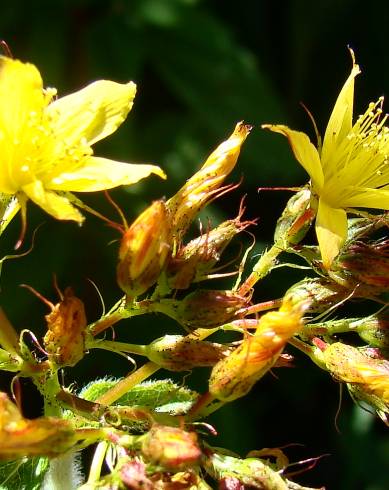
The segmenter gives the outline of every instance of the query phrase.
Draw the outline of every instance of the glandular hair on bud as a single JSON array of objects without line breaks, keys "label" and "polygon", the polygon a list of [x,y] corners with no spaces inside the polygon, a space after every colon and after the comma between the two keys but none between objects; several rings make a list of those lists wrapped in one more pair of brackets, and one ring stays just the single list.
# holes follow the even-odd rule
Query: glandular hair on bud
[{"label": "glandular hair on bud", "polygon": [[384,312],[359,320],[355,326],[358,333],[361,338],[371,346],[389,349],[389,314]]},{"label": "glandular hair on bud", "polygon": [[233,237],[255,222],[256,221],[240,221],[242,210],[237,218],[225,221],[213,229],[207,231],[200,236],[192,240],[184,246],[180,246],[175,256],[171,257],[167,265],[166,272],[167,279],[169,286],[173,289],[186,289],[193,283],[206,279],[208,274],[212,273],[212,270],[220,259],[222,253]]},{"label": "glandular hair on bud", "polygon": [[153,285],[155,284],[165,264],[170,250],[171,242],[171,227],[165,203],[162,199],[152,203],[132,224],[125,232],[122,238],[119,251],[119,262],[117,268],[117,281],[122,290],[130,297],[135,297],[143,293]]},{"label": "glandular hair on bud", "polygon": [[237,318],[237,314],[240,309],[248,305],[249,299],[238,294],[237,292],[225,290],[198,290],[189,294],[179,303],[175,313],[177,321],[189,329],[204,328],[213,328],[229,322]]},{"label": "glandular hair on bud", "polygon": [[285,294],[285,298],[289,300],[292,304],[297,305],[301,303],[308,305],[308,310],[311,312],[316,312],[321,313],[341,302],[349,295],[349,291],[340,285],[324,278],[306,278],[292,286]]},{"label": "glandular hair on bud", "polygon": [[190,370],[196,367],[212,366],[225,357],[231,352],[231,348],[222,344],[215,343],[179,335],[165,335],[164,337],[154,340],[147,348],[147,356],[149,360],[168,370],[175,371],[183,371]]},{"label": "glandular hair on bud", "polygon": [[357,348],[340,342],[336,342],[327,346],[323,353],[323,358],[327,369],[335,378],[343,382],[355,384],[367,394],[376,396],[389,407],[389,362],[385,359],[376,358],[369,356],[367,352]]},{"label": "glandular hair on bud", "polygon": [[232,171],[235,166],[243,143],[253,127],[240,122],[236,126],[234,131],[228,139],[222,143],[213,151],[199,171],[193,175],[175,195],[170,199],[166,203],[172,218],[172,225],[173,235],[178,242],[184,234],[197,214],[206,204],[210,199],[214,198],[227,175]]},{"label": "glandular hair on bud", "polygon": [[331,268],[328,272],[332,279],[346,288],[351,289],[355,289],[357,295],[363,297],[376,296],[385,293],[389,291],[389,240],[380,240],[366,243],[360,241],[350,242],[343,248],[332,264]]},{"label": "glandular hair on bud", "polygon": [[85,341],[87,322],[84,305],[82,301],[74,295],[71,288],[66,288],[60,302],[55,305],[50,313],[45,316],[48,330],[44,338],[44,345],[50,361],[57,366],[73,366],[83,358],[85,351]]}]

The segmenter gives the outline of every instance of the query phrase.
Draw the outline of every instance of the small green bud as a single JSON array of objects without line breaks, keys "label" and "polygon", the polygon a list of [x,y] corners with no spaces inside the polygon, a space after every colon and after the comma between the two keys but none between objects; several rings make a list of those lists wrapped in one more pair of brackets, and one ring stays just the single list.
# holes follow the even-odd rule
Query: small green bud
[{"label": "small green bud", "polygon": [[311,205],[311,192],[308,188],[304,188],[290,198],[280,218],[278,219],[274,236],[275,243],[283,249],[287,249],[289,246],[298,244],[303,239],[310,227],[314,219],[316,214]]}]

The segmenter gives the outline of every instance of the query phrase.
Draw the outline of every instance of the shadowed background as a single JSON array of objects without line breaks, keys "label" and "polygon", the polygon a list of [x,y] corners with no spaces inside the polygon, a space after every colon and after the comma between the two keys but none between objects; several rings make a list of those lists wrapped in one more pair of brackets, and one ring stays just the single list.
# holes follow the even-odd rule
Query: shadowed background
[{"label": "shadowed background", "polygon": [[[237,215],[242,195],[247,194],[245,219],[257,218],[255,254],[261,251],[272,239],[275,221],[291,193],[285,192],[256,192],[259,186],[297,186],[308,180],[281,136],[261,131],[260,123],[283,123],[314,135],[309,119],[299,104],[302,100],[312,113],[322,134],[338,93],[352,67],[347,45],[353,47],[363,72],[356,81],[356,114],[364,111],[368,103],[384,94],[389,84],[389,64],[387,60],[387,32],[389,4],[377,1],[375,10],[366,8],[365,2],[329,0],[325,2],[291,1],[276,2],[253,0],[244,2],[185,0],[125,0],[45,1],[27,2],[17,0],[1,5],[0,38],[5,39],[16,58],[37,64],[46,85],[58,88],[59,95],[70,93],[95,80],[105,78],[122,82],[133,80],[139,86],[134,108],[121,128],[113,136],[95,146],[95,154],[118,160],[159,164],[169,176],[165,183],[153,177],[135,186],[111,192],[131,222],[153,199],[171,196],[242,119],[256,126],[244,145],[238,165],[229,182],[244,178],[240,188],[207,208],[202,214],[204,224],[209,220],[214,224]],[[335,416],[339,400],[338,385],[306,359],[296,354],[295,368],[278,370],[262,379],[248,396],[227,406],[210,418],[220,435],[209,443],[225,447],[243,455],[253,449],[299,444],[285,450],[292,462],[326,454],[315,468],[299,477],[300,483],[329,489],[382,490],[389,487],[387,469],[389,446],[383,423],[355,406],[345,392],[336,430]],[[44,334],[47,307],[18,284],[27,283],[55,302],[54,273],[61,288],[71,285],[85,302],[90,323],[100,317],[102,308],[97,294],[87,279],[93,280],[100,290],[108,309],[121,296],[115,280],[117,233],[89,215],[84,227],[54,221],[30,204],[28,214],[30,243],[32,230],[41,223],[32,252],[25,258],[5,263],[1,277],[1,303],[15,326],[33,330],[38,336]],[[132,368],[125,359],[94,351],[75,368],[65,372],[65,383],[75,382],[78,388],[99,375],[123,376]],[[145,343],[165,333],[180,333],[180,327],[165,317],[150,316],[122,322],[115,330],[118,340]],[[255,300],[261,301],[278,297],[305,273],[281,268],[256,287]],[[40,415],[40,399],[27,383],[22,394],[26,413],[32,416]],[[20,227],[20,219],[15,219],[2,240],[1,256],[12,252]],[[102,196],[88,195],[84,200],[117,221],[118,217]],[[189,386],[205,390],[207,372],[186,379]],[[209,288],[230,287],[231,281],[204,285]],[[7,375],[1,374],[3,387],[7,385]],[[250,243],[250,237],[242,237],[244,243]]]}]

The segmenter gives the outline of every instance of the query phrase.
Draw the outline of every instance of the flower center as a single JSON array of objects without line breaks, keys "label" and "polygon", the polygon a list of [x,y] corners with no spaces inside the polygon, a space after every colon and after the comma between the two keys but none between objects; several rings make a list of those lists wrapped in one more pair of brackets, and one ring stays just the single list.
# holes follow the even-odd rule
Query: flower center
[{"label": "flower center", "polygon": [[382,116],[383,97],[380,97],[377,102],[369,104],[367,111],[359,117],[349,133],[340,143],[328,162],[323,162],[323,166],[325,182],[325,196],[328,202],[336,203],[340,208],[339,201],[350,196],[357,190],[381,188],[388,185],[389,175],[389,128],[384,125],[389,115]]},{"label": "flower center", "polygon": [[80,138],[76,141],[68,142],[65,135],[57,125],[54,117],[45,113],[45,107],[54,96],[54,89],[45,92],[45,105],[41,110],[31,111],[27,114],[23,114],[19,119],[19,125],[12,128],[0,127],[0,146],[2,157],[1,165],[2,174],[0,181],[0,192],[13,194],[21,190],[23,186],[38,180],[44,183],[53,182],[58,175],[73,172],[83,164],[83,160],[93,153],[85,138]]}]

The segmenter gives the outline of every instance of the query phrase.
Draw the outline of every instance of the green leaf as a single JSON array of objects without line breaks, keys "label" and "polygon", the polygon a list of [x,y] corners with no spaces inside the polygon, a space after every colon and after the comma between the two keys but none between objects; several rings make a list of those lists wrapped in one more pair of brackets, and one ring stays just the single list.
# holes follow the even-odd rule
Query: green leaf
[{"label": "green leaf", "polygon": [[23,459],[0,463],[0,490],[37,490],[41,489],[45,474],[49,467],[49,458],[38,458]]},{"label": "green leaf", "polygon": [[[118,400],[115,404],[133,406],[140,406],[154,410],[160,413],[168,413],[172,415],[186,413],[193,405],[197,399],[198,393],[176,384],[170,379],[161,380],[147,381],[136,386]],[[81,391],[79,396],[90,401],[94,401],[112,387],[116,385],[119,379],[113,379],[108,378],[94,381],[89,384]]]}]

